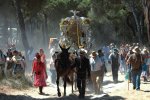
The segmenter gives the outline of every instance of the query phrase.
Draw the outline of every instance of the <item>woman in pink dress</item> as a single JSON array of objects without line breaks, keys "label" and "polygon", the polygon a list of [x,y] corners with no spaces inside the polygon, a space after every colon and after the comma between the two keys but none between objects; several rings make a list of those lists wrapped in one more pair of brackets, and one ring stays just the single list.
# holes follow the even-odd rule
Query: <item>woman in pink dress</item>
[{"label": "woman in pink dress", "polygon": [[32,73],[34,76],[34,85],[35,87],[39,87],[39,94],[44,94],[42,91],[43,87],[46,86],[46,82],[47,76],[45,64],[42,62],[41,61],[41,57],[37,52],[36,56],[36,60],[34,60],[32,69]]}]

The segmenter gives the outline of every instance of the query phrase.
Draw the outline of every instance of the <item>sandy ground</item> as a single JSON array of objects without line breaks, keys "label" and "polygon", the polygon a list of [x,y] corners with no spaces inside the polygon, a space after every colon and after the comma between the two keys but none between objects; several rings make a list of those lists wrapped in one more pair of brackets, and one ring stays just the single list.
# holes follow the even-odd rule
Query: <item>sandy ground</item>
[{"label": "sandy ground", "polygon": [[[132,87],[132,83],[129,84],[129,91],[128,88],[128,83],[125,79],[123,74],[122,76],[119,72],[119,83],[115,84],[112,82],[112,78],[111,73],[109,68],[111,67],[107,66],[107,68],[109,72],[104,76],[103,89],[103,93],[99,94],[100,95],[95,95],[91,89],[92,89],[92,87],[91,85],[87,85],[85,100],[150,100],[150,80],[149,82],[145,82],[141,81],[141,90],[139,91],[133,90]],[[78,92],[76,89],[72,95],[71,90],[71,86],[68,85],[67,88],[67,94],[64,98],[63,96],[60,97],[57,96],[57,90],[56,85],[50,83],[50,73],[47,74],[49,74],[49,78],[47,80],[48,87],[44,87],[43,92],[46,94],[44,95],[39,95],[38,92],[38,88],[32,87],[24,89],[15,89],[5,85],[6,84],[1,85],[0,83],[0,100],[79,100],[78,97]],[[63,85],[61,85],[60,88],[62,95],[63,95]]]},{"label": "sandy ground", "polygon": [[[145,82],[141,81],[141,89],[142,90],[138,91],[132,89],[132,85],[130,82],[129,87],[129,91],[128,88],[128,82],[124,80],[124,75],[119,74],[119,83],[115,84],[112,82],[112,78],[111,73],[108,73],[104,78],[103,89],[103,93],[99,94],[100,95],[96,95],[88,88],[91,88],[92,87],[88,85],[86,91],[86,96],[84,100],[150,100],[150,82]],[[71,91],[71,87],[69,85],[67,88],[67,95],[64,97],[57,97],[57,92],[56,85],[52,84],[48,81],[47,80],[48,86],[44,88],[43,93],[44,91],[45,95],[39,95],[38,92],[38,88],[30,87],[32,88],[17,90],[19,89],[14,89],[7,86],[1,85],[0,86],[0,100],[78,100],[78,93],[77,89],[72,95]],[[63,87],[61,86],[60,88],[63,95]]]}]

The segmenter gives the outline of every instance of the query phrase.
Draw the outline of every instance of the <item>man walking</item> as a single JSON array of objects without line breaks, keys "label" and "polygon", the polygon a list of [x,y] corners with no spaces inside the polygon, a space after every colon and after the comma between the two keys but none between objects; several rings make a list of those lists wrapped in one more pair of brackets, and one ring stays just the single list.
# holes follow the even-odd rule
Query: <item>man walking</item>
[{"label": "man walking", "polygon": [[143,58],[141,54],[140,55],[140,51],[139,47],[136,46],[133,50],[134,53],[128,58],[127,63],[130,64],[131,64],[131,69],[132,77],[133,89],[140,90],[140,79],[142,68]]},{"label": "man walking", "polygon": [[115,47],[113,50],[113,51],[109,56],[110,61],[108,62],[111,64],[112,70],[113,79],[114,83],[118,83],[118,76],[119,64],[120,66],[119,61],[119,56],[118,51]]},{"label": "man walking", "polygon": [[104,74],[105,67],[103,62],[102,61],[102,60],[97,54],[94,50],[91,55],[90,61],[91,69],[91,77],[93,85],[95,92],[95,94],[100,94],[98,93],[102,92],[102,85]]},{"label": "man walking", "polygon": [[79,58],[77,58],[77,86],[79,93],[79,98],[84,98],[85,97],[85,93],[86,81],[86,76],[87,74],[89,79],[90,77],[90,66],[89,59],[85,57],[85,52],[82,50],[81,49],[79,56]]}]

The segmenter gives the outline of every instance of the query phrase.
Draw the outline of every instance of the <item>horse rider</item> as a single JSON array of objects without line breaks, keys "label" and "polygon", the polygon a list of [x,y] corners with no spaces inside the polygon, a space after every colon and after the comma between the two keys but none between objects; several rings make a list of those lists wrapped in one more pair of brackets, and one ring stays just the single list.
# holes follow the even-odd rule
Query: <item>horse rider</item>
[{"label": "horse rider", "polygon": [[79,57],[76,59],[77,63],[77,69],[76,67],[77,75],[77,87],[79,91],[79,98],[84,98],[85,97],[85,93],[86,81],[86,76],[87,74],[89,79],[91,75],[90,72],[90,65],[89,60],[85,55],[85,51],[81,50],[79,52]]}]

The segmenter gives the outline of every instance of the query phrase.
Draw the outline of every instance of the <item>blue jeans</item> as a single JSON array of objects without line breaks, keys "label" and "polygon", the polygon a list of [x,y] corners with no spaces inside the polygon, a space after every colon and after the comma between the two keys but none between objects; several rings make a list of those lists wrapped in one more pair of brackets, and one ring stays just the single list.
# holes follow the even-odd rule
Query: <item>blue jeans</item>
[{"label": "blue jeans", "polygon": [[132,76],[133,88],[136,89],[140,89],[140,82],[141,70],[137,71],[132,71]]},{"label": "blue jeans", "polygon": [[57,75],[56,74],[56,70],[52,69],[50,69],[51,75],[51,83],[56,84],[56,79]]}]

